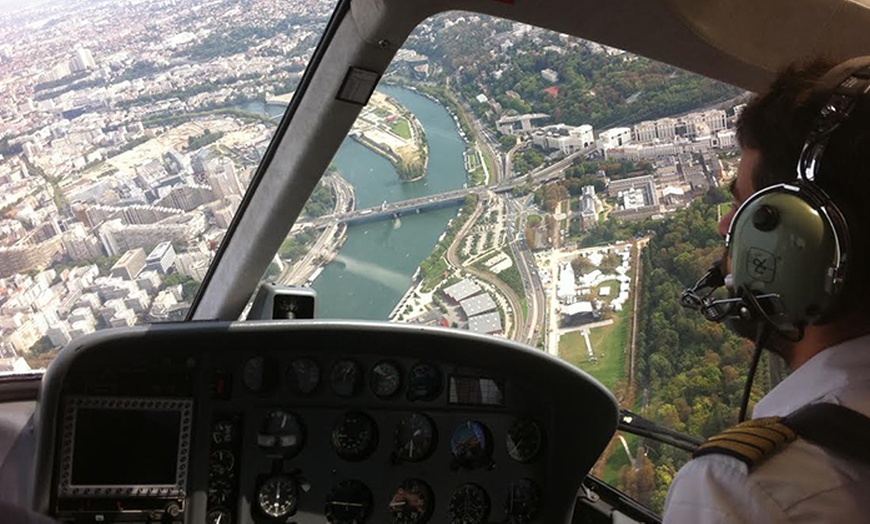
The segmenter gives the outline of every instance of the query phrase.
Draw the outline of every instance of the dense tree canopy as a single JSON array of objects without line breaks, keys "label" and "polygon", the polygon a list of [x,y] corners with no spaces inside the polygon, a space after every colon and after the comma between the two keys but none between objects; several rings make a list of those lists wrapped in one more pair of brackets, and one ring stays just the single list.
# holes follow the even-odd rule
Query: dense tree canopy
[{"label": "dense tree canopy", "polygon": [[[579,39],[566,39],[553,32],[534,31],[521,35],[513,34],[511,25],[483,16],[481,22],[462,21],[440,30],[437,40],[412,39],[409,46],[439,61],[448,75],[457,80],[455,85],[469,101],[482,92],[508,112],[543,112],[551,115],[553,121],[573,125],[590,124],[597,129],[624,125],[681,113],[730,99],[742,93],[740,89],[684,71],[675,67],[627,53],[607,52],[599,46]],[[559,75],[555,84],[547,80],[540,73],[548,69]]]},{"label": "dense tree canopy", "polygon": [[[642,392],[639,409],[648,417],[670,428],[702,437],[708,437],[737,422],[738,412],[753,345],[727,330],[724,326],[705,320],[701,314],[679,306],[679,297],[684,288],[694,282],[723,252],[723,242],[716,229],[717,205],[728,200],[723,190],[715,189],[666,220],[649,224],[654,234],[643,254],[641,305],[637,346],[638,389]],[[651,476],[648,464],[642,464],[642,472],[623,473],[624,488],[651,504],[660,510],[673,475],[686,458],[685,453],[647,440],[643,445],[656,452],[649,454],[655,470]],[[768,387],[765,374],[760,369],[753,398],[758,398]],[[651,477],[655,485],[654,489],[648,488]]]}]

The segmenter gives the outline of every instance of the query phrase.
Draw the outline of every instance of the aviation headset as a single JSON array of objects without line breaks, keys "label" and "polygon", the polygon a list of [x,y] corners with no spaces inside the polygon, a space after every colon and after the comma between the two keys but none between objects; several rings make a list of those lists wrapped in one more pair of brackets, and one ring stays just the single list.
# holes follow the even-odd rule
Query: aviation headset
[{"label": "aviation headset", "polygon": [[804,326],[829,321],[842,311],[845,286],[855,283],[848,278],[853,246],[848,225],[840,206],[817,183],[820,167],[831,136],[852,114],[860,98],[870,92],[870,58],[864,57],[847,61],[828,72],[819,82],[821,89],[831,92],[814,121],[806,138],[796,168],[797,176],[794,181],[771,186],[754,193],[739,207],[732,220],[726,239],[732,274],[725,282],[742,302],[737,305],[738,315],[748,320],[767,320],[780,331],[802,331]]}]

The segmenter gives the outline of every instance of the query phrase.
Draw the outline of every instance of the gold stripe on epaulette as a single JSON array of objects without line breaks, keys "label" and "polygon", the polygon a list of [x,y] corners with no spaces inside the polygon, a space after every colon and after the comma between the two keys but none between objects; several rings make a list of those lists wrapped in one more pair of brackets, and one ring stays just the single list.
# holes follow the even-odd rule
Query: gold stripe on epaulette
[{"label": "gold stripe on epaulette", "polygon": [[710,438],[707,442],[714,444],[721,441],[726,440],[738,442],[756,447],[762,450],[770,448],[775,448],[785,440],[773,440],[769,438],[751,433],[725,432]]},{"label": "gold stripe on epaulette", "polygon": [[781,423],[778,416],[745,421],[710,438],[695,451],[694,457],[710,454],[726,454],[744,462],[750,469],[759,463],[777,452],[788,443],[796,439],[797,435],[794,431]]}]

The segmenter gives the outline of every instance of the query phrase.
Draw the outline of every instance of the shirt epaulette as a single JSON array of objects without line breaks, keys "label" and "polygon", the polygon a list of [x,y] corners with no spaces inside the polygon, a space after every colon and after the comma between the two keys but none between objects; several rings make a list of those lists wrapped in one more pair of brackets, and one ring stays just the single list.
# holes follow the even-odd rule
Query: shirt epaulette
[{"label": "shirt epaulette", "polygon": [[711,454],[724,454],[735,458],[745,463],[750,471],[756,466],[768,458],[776,454],[797,438],[797,433],[781,422],[782,417],[769,417],[745,421],[707,439],[693,454],[693,458]]}]

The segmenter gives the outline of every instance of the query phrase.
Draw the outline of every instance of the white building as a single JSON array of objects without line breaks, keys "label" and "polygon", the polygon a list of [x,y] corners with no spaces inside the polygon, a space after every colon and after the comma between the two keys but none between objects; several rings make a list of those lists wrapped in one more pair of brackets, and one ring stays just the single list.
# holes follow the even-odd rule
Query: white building
[{"label": "white building", "polygon": [[604,131],[599,134],[598,143],[599,147],[606,150],[609,149],[621,147],[632,142],[632,132],[630,128],[624,127],[620,127]]},{"label": "white building", "polygon": [[210,185],[217,199],[227,198],[234,195],[239,196],[243,195],[244,190],[240,184],[235,168],[231,160],[221,157],[207,161],[204,165],[204,170]]},{"label": "white building", "polygon": [[148,255],[145,260],[145,267],[149,270],[161,272],[165,274],[173,267],[176,258],[176,254],[171,242],[160,242]]},{"label": "white building", "polygon": [[633,127],[633,139],[637,142],[652,142],[657,138],[656,129],[656,123],[653,121],[648,121],[637,124]]},{"label": "white building", "polygon": [[736,135],[735,131],[729,130],[725,130],[717,132],[716,136],[719,148],[731,148],[737,146]]},{"label": "white building", "polygon": [[666,117],[655,121],[656,131],[656,137],[661,140],[673,140],[676,135],[677,120],[675,119]]},{"label": "white building", "polygon": [[563,124],[557,124],[544,127],[533,132],[531,136],[533,144],[547,150],[559,150],[563,155],[567,155],[579,150],[593,145],[595,142],[593,129],[591,125],[571,126]]},{"label": "white building", "polygon": [[551,69],[545,69],[541,71],[541,76],[546,80],[551,83],[555,83],[559,81],[559,76],[557,72]]},{"label": "white building", "polygon": [[73,72],[77,72],[96,68],[96,63],[90,50],[84,48],[76,49],[74,57],[70,62],[69,69]]},{"label": "white building", "polygon": [[176,259],[176,268],[180,274],[188,276],[198,281],[203,281],[211,259],[210,254],[198,252],[185,252],[178,255]]},{"label": "white building", "polygon": [[574,299],[576,295],[575,286],[575,276],[572,265],[569,263],[560,265],[559,282],[558,280],[557,295],[558,299],[564,301],[569,301]]}]

